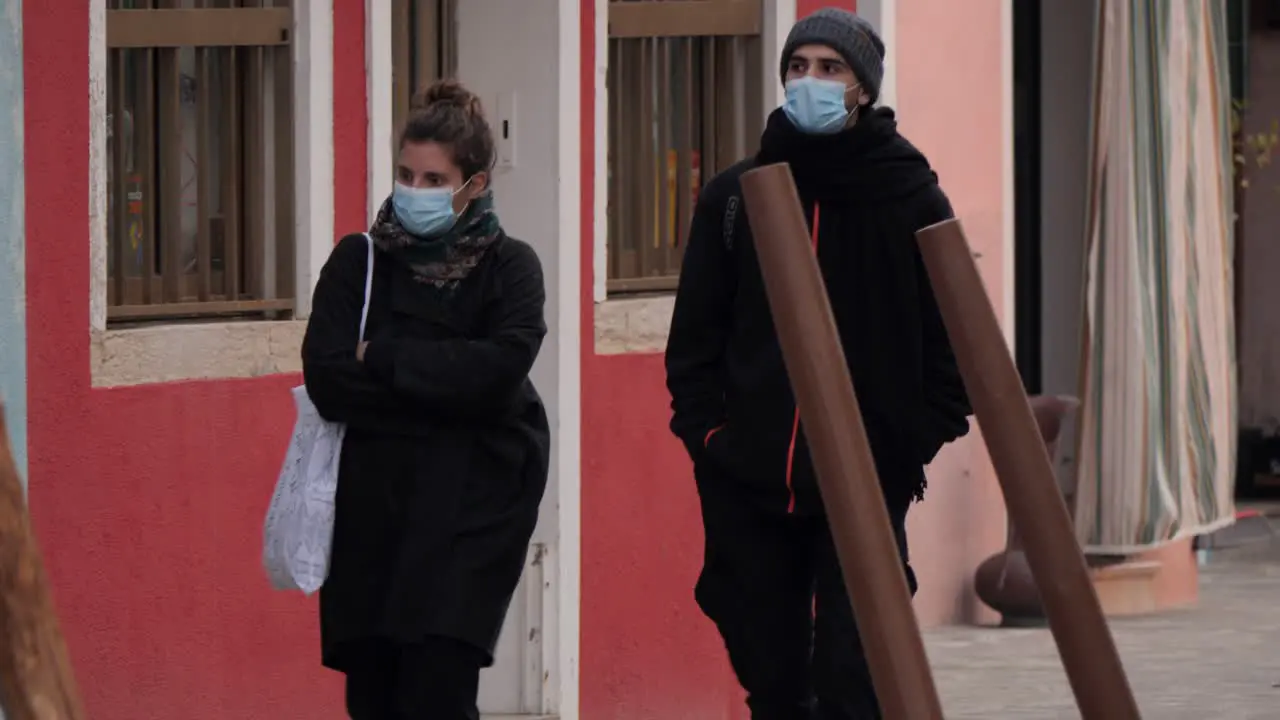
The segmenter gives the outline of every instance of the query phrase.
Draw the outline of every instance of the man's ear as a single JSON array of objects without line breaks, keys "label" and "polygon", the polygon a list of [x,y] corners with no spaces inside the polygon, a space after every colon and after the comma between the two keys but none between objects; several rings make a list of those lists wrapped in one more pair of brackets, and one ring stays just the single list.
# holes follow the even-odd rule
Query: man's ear
[{"label": "man's ear", "polygon": [[477,196],[489,188],[489,172],[481,172],[473,176],[471,183],[473,194]]},{"label": "man's ear", "polygon": [[863,107],[867,107],[871,104],[871,100],[869,96],[865,93],[860,93],[858,97],[858,104]]}]

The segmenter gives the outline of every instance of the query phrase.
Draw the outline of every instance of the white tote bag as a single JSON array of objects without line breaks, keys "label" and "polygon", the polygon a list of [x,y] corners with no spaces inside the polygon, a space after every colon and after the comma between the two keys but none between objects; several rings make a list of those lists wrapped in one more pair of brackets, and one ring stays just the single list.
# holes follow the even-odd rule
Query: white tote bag
[{"label": "white tote bag", "polygon": [[[324,582],[328,572],[335,512],[335,499],[345,426],[322,418],[303,385],[293,388],[292,393],[297,409],[297,418],[284,462],[265,520],[263,562],[272,586],[279,590],[299,590],[308,595],[318,590]],[[363,341],[371,294],[374,262],[373,240],[367,234],[368,256],[359,338]]]}]

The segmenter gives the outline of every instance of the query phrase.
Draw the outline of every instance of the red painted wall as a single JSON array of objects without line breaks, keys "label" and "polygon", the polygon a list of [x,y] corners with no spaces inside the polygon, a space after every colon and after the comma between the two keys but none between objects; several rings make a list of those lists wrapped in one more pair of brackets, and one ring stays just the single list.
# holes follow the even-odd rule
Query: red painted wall
[{"label": "red painted wall", "polygon": [[[89,714],[97,720],[339,717],[339,679],[319,669],[314,602],[269,591],[259,566],[261,520],[293,417],[287,391],[297,377],[180,383],[113,389],[91,389],[89,369],[88,188],[88,21],[82,1],[46,0],[23,3],[27,131],[28,299],[29,345],[30,503]],[[691,590],[701,559],[702,539],[690,469],[681,449],[665,430],[668,413],[661,358],[656,355],[596,356],[588,340],[583,351],[582,717],[589,719],[715,720],[746,717],[719,639],[693,603]],[[335,220],[339,236],[365,226],[366,131],[364,63],[335,62]],[[594,124],[594,1],[582,0],[583,338],[593,338],[591,297]],[[364,58],[363,1],[335,0],[334,45],[337,58]]]},{"label": "red painted wall", "polygon": [[[261,522],[294,416],[288,390],[299,379],[289,376],[230,381],[177,383],[114,389],[91,389],[89,348],[88,137],[88,18],[83,0],[44,0],[23,3],[27,178],[26,183],[28,304],[29,342],[30,505],[88,713],[95,720],[311,719],[342,716],[338,678],[319,667],[314,601],[270,591],[260,568]],[[363,228],[365,190],[365,83],[363,63],[335,62],[336,209],[339,232]],[[335,1],[335,47],[339,57],[364,58],[363,1]]]},{"label": "red painted wall", "polygon": [[845,0],[842,2],[830,0],[797,0],[797,17],[804,17],[823,7],[843,7],[856,11],[857,4],[856,0]]},{"label": "red painted wall", "polygon": [[727,663],[722,644],[711,623],[701,615],[691,592],[702,562],[703,541],[696,493],[688,458],[666,428],[670,416],[662,357],[656,354],[601,356],[594,353],[593,257],[595,77],[595,0],[582,0],[581,11],[582,260],[582,491],[581,716],[586,720],[746,720],[741,691]]},{"label": "red painted wall", "polygon": [[368,158],[368,99],[364,63],[365,51],[365,0],[334,0],[334,153],[335,189],[335,229],[338,237],[368,229],[367,204]]}]

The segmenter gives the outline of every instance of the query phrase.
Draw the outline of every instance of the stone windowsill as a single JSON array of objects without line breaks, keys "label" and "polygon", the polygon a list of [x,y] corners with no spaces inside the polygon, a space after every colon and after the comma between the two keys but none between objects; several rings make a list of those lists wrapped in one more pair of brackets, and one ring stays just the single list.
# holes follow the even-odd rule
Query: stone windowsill
[{"label": "stone windowsill", "polygon": [[[91,349],[92,386],[111,387],[182,381],[247,378],[301,371],[300,350],[305,320],[182,324],[92,332]],[[595,349],[598,354],[661,353],[665,348],[674,299],[673,295],[609,300],[595,307]]]},{"label": "stone windowsill", "polygon": [[633,353],[662,353],[665,349],[672,311],[674,306],[674,295],[608,300],[595,306],[594,340],[596,354],[609,355]]},{"label": "stone windowsill", "polygon": [[110,387],[181,381],[244,378],[301,371],[300,346],[306,323],[300,320],[280,321],[207,323],[98,331],[91,333],[91,373],[93,387]]}]

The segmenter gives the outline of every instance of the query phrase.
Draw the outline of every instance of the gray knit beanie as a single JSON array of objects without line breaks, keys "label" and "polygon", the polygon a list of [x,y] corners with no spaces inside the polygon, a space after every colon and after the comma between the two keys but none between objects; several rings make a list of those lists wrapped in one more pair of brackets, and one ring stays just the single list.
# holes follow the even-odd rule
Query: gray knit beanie
[{"label": "gray knit beanie", "polygon": [[860,80],[861,86],[873,103],[877,100],[883,79],[885,48],[882,40],[869,22],[849,10],[828,7],[820,9],[795,23],[786,40],[781,56],[781,75],[784,83],[792,53],[799,47],[809,44],[817,44],[829,47],[839,53]]}]

